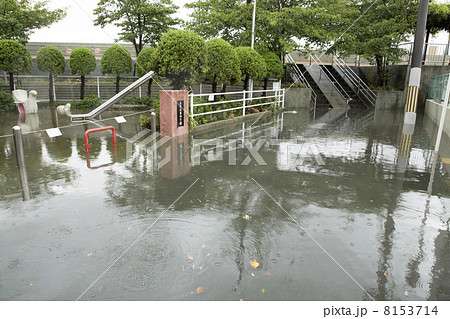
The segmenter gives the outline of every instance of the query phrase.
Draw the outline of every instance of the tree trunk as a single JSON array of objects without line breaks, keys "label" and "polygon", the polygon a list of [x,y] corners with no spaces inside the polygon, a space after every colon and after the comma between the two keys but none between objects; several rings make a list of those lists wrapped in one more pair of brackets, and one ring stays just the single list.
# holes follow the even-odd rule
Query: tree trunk
[{"label": "tree trunk", "polygon": [[49,71],[49,103],[52,105],[54,102],[54,98],[53,81],[53,77],[51,73]]},{"label": "tree trunk", "polygon": [[383,86],[384,78],[384,72],[383,68],[384,66],[383,61],[383,57],[381,56],[376,56],[375,58],[376,62],[377,72],[377,77],[375,85],[378,87],[379,87]]},{"label": "tree trunk", "polygon": [[85,77],[83,74],[81,77],[81,82],[80,97],[81,100],[84,99],[85,91]]},{"label": "tree trunk", "polygon": [[427,53],[428,43],[430,35],[430,29],[427,29],[426,34],[425,44],[422,60],[422,65],[426,65],[425,64]]},{"label": "tree trunk", "polygon": [[13,72],[9,72],[9,84],[11,92],[15,89],[14,84],[14,76]]},{"label": "tree trunk", "polygon": [[[227,93],[226,92],[227,84],[223,84],[223,86],[221,92],[222,93]],[[222,95],[221,96],[222,100],[225,96],[224,94]]]},{"label": "tree trunk", "polygon": [[[264,90],[266,91],[268,88],[268,82],[269,78],[265,78],[264,81]],[[265,97],[266,96],[266,92],[263,92],[263,96]]]},{"label": "tree trunk", "polygon": [[148,81],[147,96],[151,97],[151,90],[153,79],[153,78],[149,79]]},{"label": "tree trunk", "polygon": [[244,85],[244,91],[247,91],[248,89],[249,80],[249,76],[247,75],[245,76]]},{"label": "tree trunk", "polygon": [[120,76],[116,76],[116,94],[118,94],[120,90]]}]

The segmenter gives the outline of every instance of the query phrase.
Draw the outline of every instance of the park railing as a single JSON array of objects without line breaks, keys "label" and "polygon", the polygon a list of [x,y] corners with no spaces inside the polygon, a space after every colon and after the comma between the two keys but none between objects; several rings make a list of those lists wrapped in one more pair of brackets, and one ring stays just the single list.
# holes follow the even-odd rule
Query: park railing
[{"label": "park railing", "polygon": [[265,107],[268,109],[273,109],[284,108],[285,96],[285,89],[262,90],[253,90],[250,98],[249,95],[250,91],[213,93],[199,94],[189,94],[190,104],[189,102],[190,112],[189,116],[196,121],[196,118],[202,117],[203,119],[201,124],[217,120],[230,118],[233,114],[241,115],[245,115],[251,107],[251,112],[259,112],[263,110],[257,108]]}]

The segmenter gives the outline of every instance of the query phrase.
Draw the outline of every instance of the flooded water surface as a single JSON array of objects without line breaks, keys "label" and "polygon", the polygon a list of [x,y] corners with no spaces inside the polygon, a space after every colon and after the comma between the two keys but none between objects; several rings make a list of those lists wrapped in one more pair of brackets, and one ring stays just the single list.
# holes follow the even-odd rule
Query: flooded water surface
[{"label": "flooded water surface", "polygon": [[[436,128],[429,119],[420,117],[412,135],[402,135],[402,113],[361,111],[345,112],[333,110],[312,120],[308,111],[289,111],[213,132],[155,141],[139,125],[139,115],[126,115],[127,123],[119,124],[110,118],[119,114],[104,114],[104,120],[82,124],[72,123],[49,108],[42,108],[39,114],[19,121],[17,113],[1,114],[0,126],[0,300],[380,300],[450,300],[450,183],[449,174],[450,142],[445,138],[433,170],[433,154]],[[18,124],[22,126],[26,166],[26,185],[21,184],[10,127]],[[110,131],[90,135],[91,152],[85,152],[84,131],[99,125],[115,125],[118,134],[117,147],[113,148]],[[50,138],[43,129],[61,127],[62,136]]]}]

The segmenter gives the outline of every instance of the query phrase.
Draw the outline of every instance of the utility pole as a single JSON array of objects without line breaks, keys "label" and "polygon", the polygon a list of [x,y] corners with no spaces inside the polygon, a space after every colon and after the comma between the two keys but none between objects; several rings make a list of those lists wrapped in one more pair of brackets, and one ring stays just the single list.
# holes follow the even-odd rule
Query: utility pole
[{"label": "utility pole", "polygon": [[[256,0],[254,0],[253,5],[253,10],[252,27],[251,44],[251,48],[254,49],[255,33],[255,29],[256,11]],[[249,79],[249,90],[250,92],[249,95],[251,99],[253,96],[253,79]]]},{"label": "utility pole", "polygon": [[426,24],[429,4],[429,0],[421,0],[420,2],[414,42],[413,53],[411,63],[411,67],[405,108],[404,125],[415,125],[418,96],[420,85],[424,40],[426,28]]}]

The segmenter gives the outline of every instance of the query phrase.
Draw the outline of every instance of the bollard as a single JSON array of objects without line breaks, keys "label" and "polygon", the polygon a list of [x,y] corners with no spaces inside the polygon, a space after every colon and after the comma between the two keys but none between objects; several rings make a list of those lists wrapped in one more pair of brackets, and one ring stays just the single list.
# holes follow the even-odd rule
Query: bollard
[{"label": "bollard", "polygon": [[157,123],[155,122],[157,121],[156,114],[155,112],[151,112],[151,132],[154,133],[156,132]]},{"label": "bollard", "polygon": [[13,134],[14,143],[15,147],[16,159],[19,171],[20,183],[22,191],[23,199],[28,201],[30,198],[30,191],[28,186],[28,182],[26,169],[25,164],[25,159],[23,146],[22,133],[20,126],[14,126],[12,130]]}]

